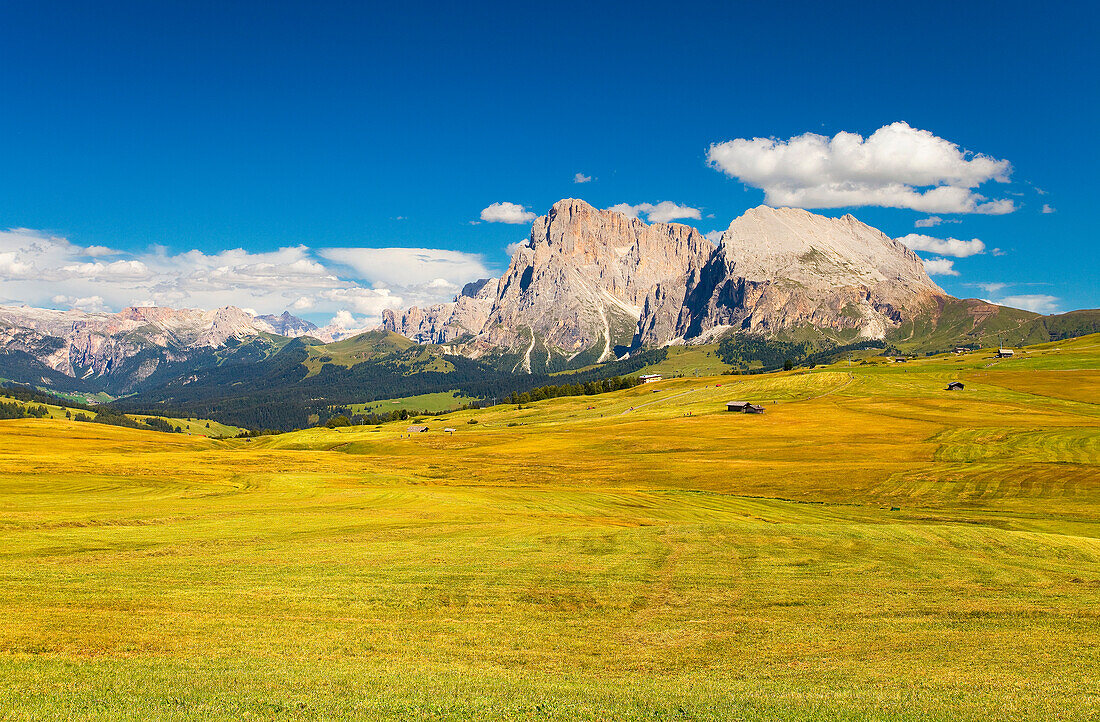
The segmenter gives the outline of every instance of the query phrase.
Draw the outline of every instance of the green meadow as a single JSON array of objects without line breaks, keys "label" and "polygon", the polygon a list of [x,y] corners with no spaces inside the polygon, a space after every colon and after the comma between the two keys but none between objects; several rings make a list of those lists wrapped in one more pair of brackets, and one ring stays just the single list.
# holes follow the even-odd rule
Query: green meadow
[{"label": "green meadow", "polygon": [[364,403],[347,405],[353,413],[360,414],[381,414],[393,411],[406,410],[420,412],[438,412],[456,409],[465,404],[476,401],[476,399],[468,397],[457,391],[448,391],[416,395]]},{"label": "green meadow", "polygon": [[[169,424],[180,433],[210,437],[222,437],[233,436],[245,430],[239,427],[228,425],[213,420],[197,418],[158,417],[142,414],[126,414],[129,419],[141,422],[151,418],[159,418]],[[26,408],[46,407],[46,418],[55,419],[70,419],[80,414],[87,416],[95,416],[92,412],[82,410],[54,404],[47,404],[31,401],[22,401],[18,399],[0,394],[0,401],[8,403],[14,403]]]},{"label": "green meadow", "polygon": [[[1087,720],[1100,718],[1100,334],[1020,350],[1015,359],[994,359],[989,351],[893,363],[860,362],[764,375],[683,377],[613,393],[457,412],[427,419],[428,433],[407,433],[408,422],[222,440],[51,419],[0,421],[0,719],[789,720]],[[691,349],[673,355],[683,373],[714,361]],[[763,415],[727,413],[726,401],[761,403]]]}]

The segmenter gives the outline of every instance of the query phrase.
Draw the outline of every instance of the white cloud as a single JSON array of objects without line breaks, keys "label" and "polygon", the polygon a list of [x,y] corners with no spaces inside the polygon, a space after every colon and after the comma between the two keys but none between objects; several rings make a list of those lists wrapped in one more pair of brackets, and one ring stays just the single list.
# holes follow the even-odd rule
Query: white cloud
[{"label": "white cloud", "polygon": [[1048,204],[1044,204],[1041,209],[1041,213],[1048,214],[1054,213],[1057,211],[1053,207]]},{"label": "white cloud", "polygon": [[991,282],[987,283],[981,283],[967,284],[980,288],[988,294],[996,294],[1005,289],[1009,284],[1001,282]]},{"label": "white cloud", "polygon": [[103,298],[99,296],[81,297],[73,297],[62,295],[56,295],[51,300],[53,304],[92,312],[108,310]]},{"label": "white cloud", "polygon": [[1039,294],[1026,294],[1020,295],[1007,296],[993,302],[998,304],[1031,311],[1042,314],[1050,314],[1058,311],[1058,304],[1059,298],[1054,296]]},{"label": "white cloud", "polygon": [[719,230],[713,230],[704,234],[705,238],[712,243],[716,245],[720,243],[723,232]]},{"label": "white cloud", "polygon": [[511,243],[506,246],[506,252],[509,258],[513,257],[520,248],[529,247],[530,243],[530,239],[524,239],[517,242]]},{"label": "white cloud", "polygon": [[357,323],[351,313],[345,310],[338,311],[330,321],[330,325],[343,329],[348,329]]},{"label": "white cloud", "polygon": [[353,314],[346,310],[340,310],[332,318],[324,330],[328,331],[338,338],[351,336],[368,330],[371,324],[366,318],[356,318]]},{"label": "white cloud", "polygon": [[[973,211],[975,213],[989,215],[1004,215],[1014,212],[1016,209],[1015,203],[1010,199],[1000,199],[978,204]],[[985,197],[975,194],[974,198],[982,201]]]},{"label": "white cloud", "polygon": [[642,214],[646,215],[648,223],[668,223],[675,219],[692,219],[701,220],[701,213],[699,209],[694,208],[683,205],[678,205],[670,201],[661,201],[656,204],[644,203],[633,205],[622,203],[613,206],[608,209],[637,219]]},{"label": "white cloud", "polygon": [[930,275],[941,275],[958,276],[959,272],[953,269],[953,261],[945,258],[934,258],[932,259],[924,259],[923,262],[926,272]]},{"label": "white cloud", "polygon": [[34,266],[20,259],[17,253],[11,252],[2,252],[0,255],[0,277],[12,279],[19,279],[32,278],[36,275]]},{"label": "white cloud", "polygon": [[498,202],[492,204],[481,211],[480,215],[481,221],[514,224],[530,223],[536,218],[536,214],[526,210],[524,206],[509,202]]},{"label": "white cloud", "polygon": [[347,287],[321,291],[318,295],[319,299],[330,301],[335,306],[374,318],[379,318],[382,311],[387,308],[402,308],[405,304],[403,297],[394,295],[387,289],[374,289],[358,287]]},{"label": "white cloud", "polygon": [[810,132],[785,141],[772,138],[736,139],[710,145],[707,155],[709,165],[764,192],[766,204],[807,208],[831,208],[855,206],[879,206],[910,209],[931,213],[968,213],[1005,214],[1016,209],[1011,199],[989,201],[973,189],[989,181],[1006,183],[1012,167],[1008,161],[963,151],[955,144],[900,121],[876,130],[868,139],[854,133],[842,132],[830,138]]},{"label": "white cloud", "polygon": [[325,248],[317,252],[323,258],[346,266],[356,277],[374,284],[383,284],[387,286],[423,286],[436,279],[442,279],[455,285],[461,285],[471,280],[490,276],[480,255],[451,250],[422,248]]},{"label": "white cloud", "polygon": [[115,255],[119,255],[120,252],[105,246],[99,245],[93,245],[85,248],[84,251],[84,255],[95,258]]},{"label": "white cloud", "polygon": [[574,175],[573,182],[576,184],[581,184],[590,182],[595,179],[593,177],[584,175],[584,174],[579,172]]},{"label": "white cloud", "polygon": [[912,250],[936,253],[941,255],[962,258],[982,254],[985,250],[985,244],[977,238],[968,241],[951,238],[941,239],[919,234],[909,234],[896,239]]},{"label": "white cloud", "polygon": [[[301,245],[262,252],[229,249],[214,253],[196,250],[174,253],[159,245],[140,252],[92,252],[61,237],[26,229],[0,230],[0,303],[79,308],[86,310],[116,310],[133,305],[159,305],[210,309],[228,305],[256,309],[261,313],[279,313],[287,309],[316,315],[346,311],[356,316],[356,323],[379,319],[383,308],[398,308],[410,303],[425,305],[450,300],[464,283],[491,275],[479,256],[446,250],[394,248],[384,249],[345,248],[316,251]],[[110,260],[88,260],[110,255]]]},{"label": "white cloud", "polygon": [[60,269],[62,273],[74,277],[95,278],[105,280],[129,280],[146,278],[149,274],[149,268],[141,261],[131,260],[122,260],[109,263],[96,262],[69,264]]},{"label": "white cloud", "polygon": [[87,256],[83,249],[71,243],[67,239],[24,228],[17,228],[0,232],[0,279],[31,279],[52,273],[63,265]]}]

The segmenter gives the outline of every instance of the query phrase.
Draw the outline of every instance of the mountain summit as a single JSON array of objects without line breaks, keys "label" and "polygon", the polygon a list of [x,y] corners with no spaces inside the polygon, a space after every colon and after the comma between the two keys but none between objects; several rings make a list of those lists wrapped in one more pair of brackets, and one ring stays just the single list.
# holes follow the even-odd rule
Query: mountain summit
[{"label": "mountain summit", "polygon": [[478,338],[489,346],[523,350],[522,367],[531,371],[533,354],[545,360],[548,367],[555,366],[554,357],[574,361],[583,355],[586,362],[610,360],[615,347],[631,344],[646,296],[654,286],[681,277],[692,264],[700,263],[712,253],[714,247],[694,228],[679,224],[649,224],[618,212],[597,209],[582,200],[567,199],[556,202],[547,214],[535,219],[527,245],[518,249],[501,281],[489,317]]},{"label": "mountain summit", "polygon": [[715,250],[703,264],[693,266],[683,278],[656,287],[646,300],[637,338],[638,345],[661,345],[734,329],[769,335],[809,327],[843,336],[879,340],[905,320],[937,307],[937,299],[950,298],[929,278],[919,257],[904,245],[849,215],[833,219],[798,209],[759,206],[732,221]]}]

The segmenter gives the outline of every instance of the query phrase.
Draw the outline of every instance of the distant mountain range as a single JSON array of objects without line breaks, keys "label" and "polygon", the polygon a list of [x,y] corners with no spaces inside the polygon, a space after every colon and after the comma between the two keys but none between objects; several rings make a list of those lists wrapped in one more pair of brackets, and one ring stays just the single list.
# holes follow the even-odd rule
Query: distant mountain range
[{"label": "distant mountain range", "polygon": [[[132,391],[156,373],[239,344],[242,340],[265,335],[282,339],[306,335],[333,338],[313,324],[284,312],[281,316],[255,316],[233,306],[208,311],[159,307],[131,307],[117,313],[94,313],[6,306],[0,309],[0,375],[14,380],[59,387],[77,387],[121,393]],[[21,368],[24,373],[10,373],[13,366]]]},{"label": "distant mountain range", "polygon": [[449,303],[384,312],[380,330],[345,339],[340,329],[322,328],[289,314],[257,316],[232,306],[208,311],[141,306],[110,314],[0,306],[0,379],[63,392],[125,398],[130,408],[175,406],[243,425],[301,426],[314,408],[458,388],[473,396],[487,397],[550,381],[549,373],[582,370],[578,378],[629,372],[667,346],[742,339],[746,347],[796,345],[814,352],[872,341],[907,351],[940,351],[954,346],[1034,343],[1100,331],[1100,310],[1047,316],[948,295],[929,278],[919,257],[899,242],[848,215],[833,219],[796,209],[757,207],[731,222],[716,246],[690,226],[647,222],[568,198],[534,221],[527,244],[517,250],[502,277],[471,282]]}]

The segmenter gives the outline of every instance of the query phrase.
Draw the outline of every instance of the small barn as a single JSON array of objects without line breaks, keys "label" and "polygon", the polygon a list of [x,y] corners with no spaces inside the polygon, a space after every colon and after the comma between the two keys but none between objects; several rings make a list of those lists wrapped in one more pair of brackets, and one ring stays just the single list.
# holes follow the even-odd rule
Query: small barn
[{"label": "small barn", "polygon": [[956,391],[964,389],[964,384],[958,381],[954,381],[947,384],[946,390]]},{"label": "small barn", "polygon": [[1014,356],[1014,352],[1012,349],[1004,348],[999,348],[997,354],[997,358],[1010,358]]},{"label": "small barn", "polygon": [[407,427],[406,431],[410,433],[423,433],[428,431],[429,427],[426,425],[411,425]]},{"label": "small barn", "polygon": [[444,432],[449,434],[453,434],[456,430],[457,429],[448,427],[443,429]]},{"label": "small barn", "polygon": [[750,405],[748,401],[732,401],[727,403],[727,411],[734,412],[744,412],[746,407]]},{"label": "small barn", "polygon": [[893,360],[894,363],[907,363],[908,359],[909,358],[903,357],[895,357]]},{"label": "small barn", "polygon": [[765,408],[763,406],[754,404],[749,404],[744,408],[744,413],[757,414],[762,414],[765,412]]},{"label": "small barn", "polygon": [[660,374],[647,374],[639,376],[639,381],[644,384],[657,382],[662,380],[663,376]]}]

